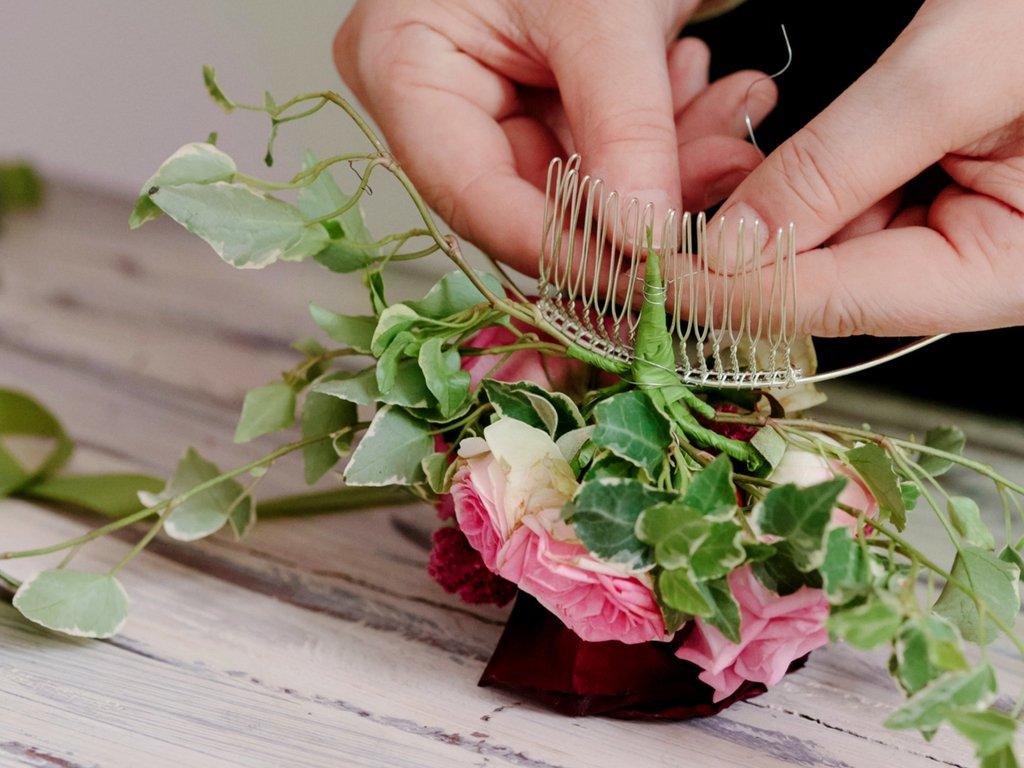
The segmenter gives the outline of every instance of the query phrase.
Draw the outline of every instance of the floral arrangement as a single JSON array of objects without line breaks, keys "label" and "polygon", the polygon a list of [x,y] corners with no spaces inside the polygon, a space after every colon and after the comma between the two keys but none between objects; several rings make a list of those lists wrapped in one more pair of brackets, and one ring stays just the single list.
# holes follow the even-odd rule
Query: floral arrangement
[{"label": "floral arrangement", "polygon": [[[454,238],[443,233],[400,166],[354,108],[334,92],[304,94],[279,104],[268,93],[262,105],[237,104],[224,95],[207,67],[206,87],[222,108],[261,111],[272,119],[268,163],[279,127],[338,106],[365,134],[370,149],[308,161],[288,183],[271,183],[246,174],[211,140],[184,146],[165,161],[145,184],[130,217],[133,228],[165,214],[208,242],[223,260],[240,269],[311,258],[336,274],[361,273],[373,314],[349,315],[312,305],[311,316],[335,347],[308,340],[295,344],[301,359],[278,380],[247,392],[235,436],[238,443],[298,425],[302,436],[226,473],[189,449],[166,484],[135,475],[64,479],[57,473],[72,449],[59,423],[38,404],[20,393],[0,392],[0,436],[31,435],[52,440],[53,450],[40,464],[27,469],[5,450],[0,455],[0,493],[91,507],[114,518],[88,534],[36,550],[0,553],[0,560],[67,551],[65,562],[24,582],[4,575],[25,618],[64,633],[105,638],[119,631],[127,614],[127,599],[115,575],[159,533],[188,542],[228,527],[242,537],[257,520],[253,488],[281,456],[301,450],[309,484],[331,472],[344,455],[343,488],[327,497],[327,506],[351,508],[368,504],[415,498],[433,504],[442,523],[434,536],[428,572],[443,588],[469,602],[504,604],[518,596],[504,636],[481,682],[516,689],[561,711],[635,717],[682,717],[709,713],[771,687],[832,638],[860,649],[891,648],[891,676],[909,698],[885,723],[929,736],[946,723],[972,741],[982,766],[1016,766],[1012,745],[1023,698],[1010,711],[996,705],[996,680],[984,649],[1001,635],[1024,654],[1024,642],[1015,633],[1024,545],[1010,536],[1015,516],[1024,519],[1023,486],[964,456],[964,435],[954,427],[932,429],[918,442],[795,415],[821,398],[809,389],[743,392],[683,387],[674,373],[662,302],[646,296],[628,371],[574,347],[548,326],[498,264],[488,273],[469,268]],[[374,239],[363,220],[359,204],[375,171],[388,172],[405,188],[422,221],[415,229]],[[393,303],[385,297],[387,265],[437,253],[456,266],[420,299]],[[1004,503],[1005,533],[998,537],[986,526],[975,501],[948,494],[937,478],[956,465],[992,481]],[[69,563],[82,546],[100,536],[146,520],[150,526],[121,562],[102,574],[78,572]],[[903,535],[908,515],[930,512],[955,545],[950,564],[935,563]],[[344,194],[329,171],[343,163],[360,176],[353,194]],[[649,285],[662,285],[657,256],[648,250],[644,275]],[[289,501],[258,505],[286,515]]]}]

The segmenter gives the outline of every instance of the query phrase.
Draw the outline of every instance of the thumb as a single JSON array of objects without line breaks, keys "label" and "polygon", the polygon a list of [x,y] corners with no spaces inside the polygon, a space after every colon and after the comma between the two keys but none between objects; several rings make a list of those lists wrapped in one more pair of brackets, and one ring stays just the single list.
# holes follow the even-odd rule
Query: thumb
[{"label": "thumb", "polygon": [[585,172],[604,180],[608,191],[617,190],[625,200],[634,195],[643,203],[654,203],[657,213],[664,214],[669,207],[680,208],[679,165],[672,96],[666,57],[667,43],[674,33],[675,19],[659,10],[660,3],[646,3],[642,12],[628,3],[603,3],[587,12],[587,3],[574,3],[575,11],[572,18],[563,18],[561,23],[571,27],[549,51],[549,65],[557,81],[576,151],[581,155]]}]

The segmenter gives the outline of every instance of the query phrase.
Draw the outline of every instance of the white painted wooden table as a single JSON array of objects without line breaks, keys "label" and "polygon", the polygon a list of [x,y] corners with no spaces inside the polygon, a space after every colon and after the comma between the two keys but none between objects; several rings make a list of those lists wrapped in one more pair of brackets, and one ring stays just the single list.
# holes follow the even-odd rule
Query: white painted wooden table
[{"label": "white painted wooden table", "polygon": [[[425,507],[264,522],[241,544],[225,536],[190,545],[158,540],[122,574],[133,604],[124,634],[108,642],[73,641],[31,627],[0,602],[0,765],[204,768],[210,766],[562,766],[632,768],[636,766],[827,766],[920,768],[973,762],[960,741],[944,732],[930,745],[914,734],[886,732],[879,723],[900,698],[886,677],[883,654],[865,656],[840,646],[815,653],[806,667],[766,694],[709,719],[667,724],[564,718],[475,683],[500,633],[505,611],[467,606],[442,592],[424,573],[434,513]],[[131,234],[126,229],[128,202],[56,187],[43,211],[7,220],[0,238],[0,385],[28,389],[55,410],[78,441],[74,470],[132,469],[165,476],[189,443],[226,468],[255,457],[270,443],[235,447],[230,440],[242,393],[293,364],[290,341],[315,332],[304,311],[307,299],[351,312],[365,301],[357,281],[332,277],[314,265],[279,265],[263,273],[234,271],[166,220]],[[54,542],[85,530],[93,521],[15,501],[0,502],[0,549],[14,549]],[[920,406],[842,388],[834,393],[827,415],[902,431],[920,431],[943,417]],[[1016,425],[955,417],[968,426],[974,455],[1019,478],[1024,472],[1024,432]],[[389,292],[411,296],[445,267],[437,262],[407,270]],[[269,475],[260,490],[265,495],[301,490],[296,463],[287,463]],[[113,563],[130,543],[114,538],[83,551],[82,566]],[[1020,690],[1024,665],[999,646],[993,651],[1008,691]],[[22,578],[41,566],[39,561],[18,561],[12,570]],[[969,491],[977,480],[954,476]]]}]

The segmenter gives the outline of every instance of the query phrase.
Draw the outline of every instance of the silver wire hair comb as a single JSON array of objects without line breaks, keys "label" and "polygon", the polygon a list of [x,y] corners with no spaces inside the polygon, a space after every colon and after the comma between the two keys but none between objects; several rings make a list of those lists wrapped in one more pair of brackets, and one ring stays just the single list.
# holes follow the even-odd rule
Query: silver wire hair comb
[{"label": "silver wire hair comb", "polygon": [[[938,336],[925,338],[858,365],[821,373],[800,369],[795,355],[798,288],[794,225],[775,231],[774,262],[766,267],[757,248],[764,225],[758,221],[741,221],[728,233],[724,219],[709,221],[704,214],[668,212],[657,220],[653,206],[606,189],[602,180],[581,174],[578,154],[565,161],[555,158],[548,169],[540,264],[538,312],[561,336],[591,354],[631,364],[641,301],[654,290],[666,298],[669,330],[675,346],[676,372],[683,383],[738,389],[785,387],[837,378],[887,362],[942,338]],[[662,286],[651,286],[645,283],[641,253],[654,247],[662,265]]]}]

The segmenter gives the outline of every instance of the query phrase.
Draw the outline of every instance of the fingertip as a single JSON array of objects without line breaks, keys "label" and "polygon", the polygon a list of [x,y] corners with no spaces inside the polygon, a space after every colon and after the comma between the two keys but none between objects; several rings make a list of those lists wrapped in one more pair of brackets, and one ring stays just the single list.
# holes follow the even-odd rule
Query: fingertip
[{"label": "fingertip", "polygon": [[669,48],[667,63],[672,92],[673,114],[678,114],[699,94],[708,86],[711,55],[710,50],[705,42],[696,37],[687,37],[679,40]]}]

